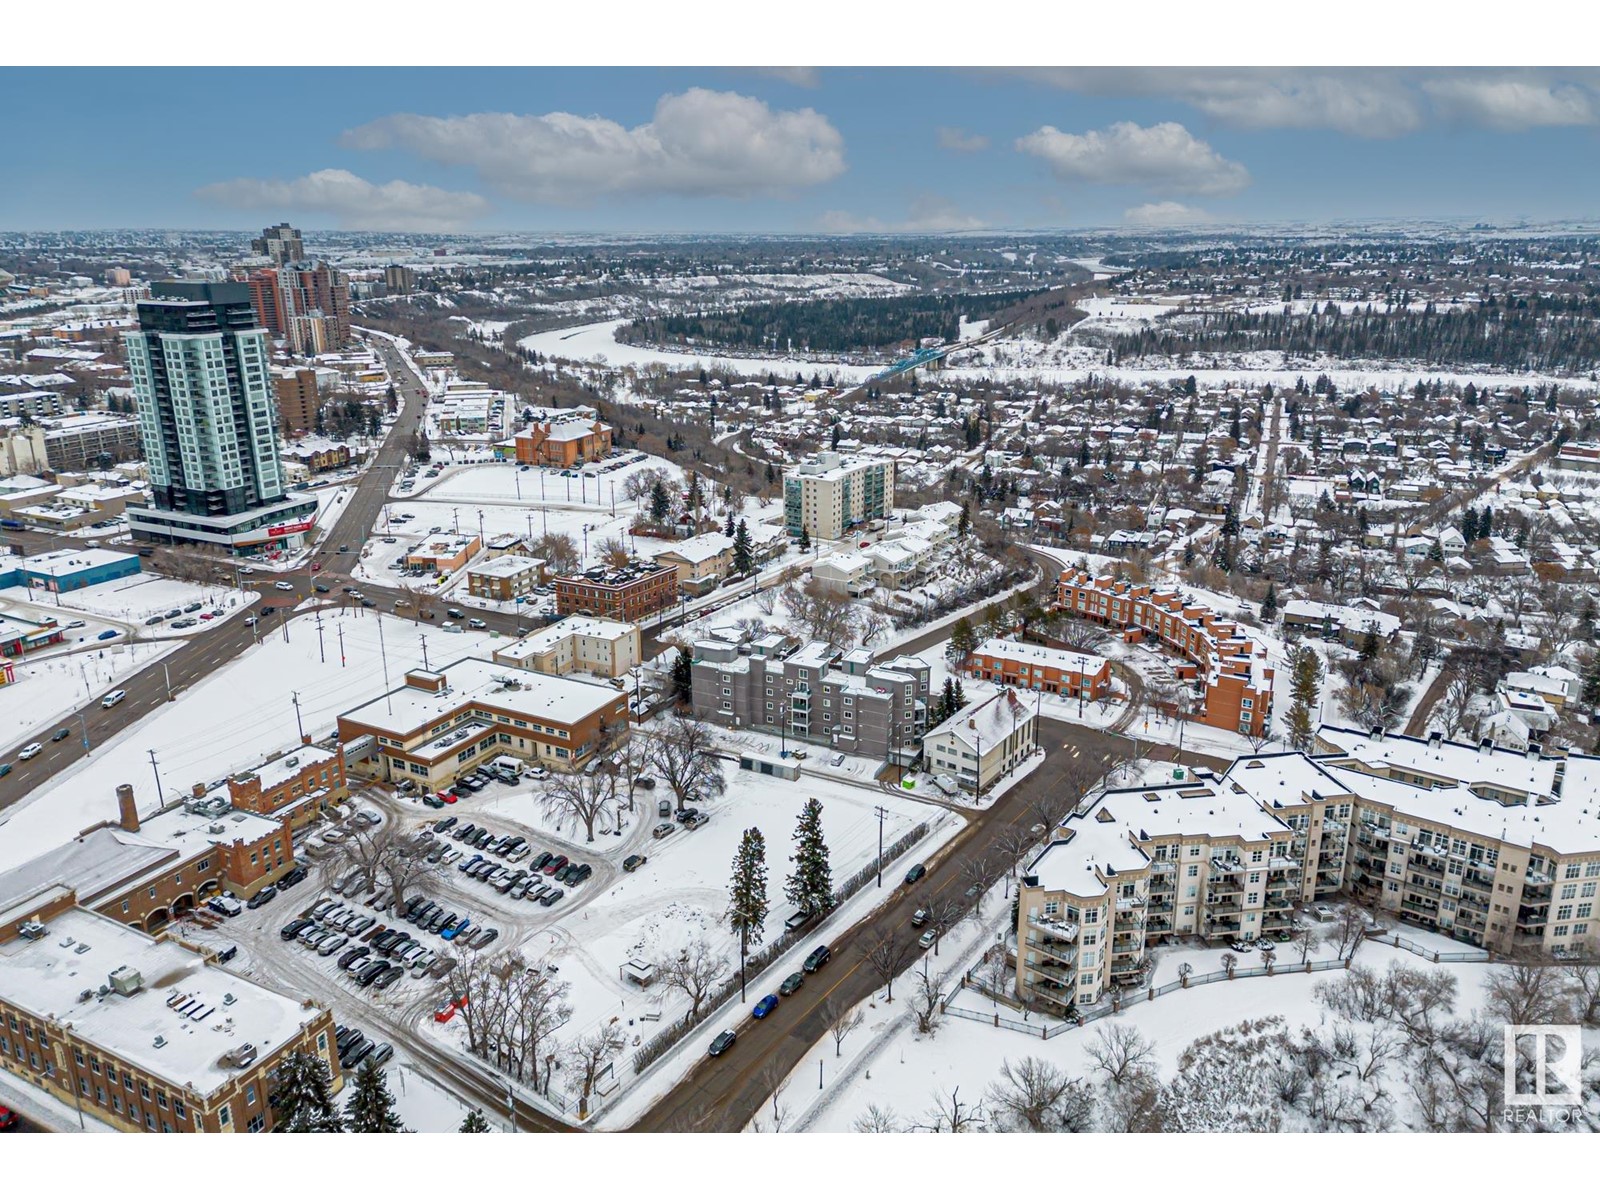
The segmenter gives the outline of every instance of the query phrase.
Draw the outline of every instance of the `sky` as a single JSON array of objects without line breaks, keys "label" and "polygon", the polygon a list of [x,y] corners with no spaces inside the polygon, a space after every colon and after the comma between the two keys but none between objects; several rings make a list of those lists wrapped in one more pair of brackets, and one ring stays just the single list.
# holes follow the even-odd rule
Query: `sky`
[{"label": "sky", "polygon": [[7,68],[0,71],[0,111],[36,114],[9,124],[1,153],[0,231],[113,228],[250,229],[283,219],[309,229],[439,232],[925,232],[1429,218],[1493,223],[1600,217],[1600,71],[1586,69],[1408,68],[393,68]]}]

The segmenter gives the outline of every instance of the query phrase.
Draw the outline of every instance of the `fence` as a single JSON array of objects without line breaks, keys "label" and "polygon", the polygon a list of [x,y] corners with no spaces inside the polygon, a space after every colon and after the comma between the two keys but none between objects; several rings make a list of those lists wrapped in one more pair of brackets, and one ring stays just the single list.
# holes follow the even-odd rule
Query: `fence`
[{"label": "fence", "polygon": [[[687,1014],[664,1028],[634,1054],[633,1065],[636,1074],[641,1074],[653,1063],[712,1015],[740,989],[739,976],[732,976],[706,995],[697,1014]],[[746,957],[746,975],[757,975],[768,965],[803,940],[808,940],[815,935],[807,926],[787,931]],[[876,860],[851,876],[834,891],[832,908],[837,909],[877,877],[878,866]],[[930,826],[924,821],[885,848],[882,860],[885,864],[892,862],[929,834]]]},{"label": "fence", "polygon": [[1394,946],[1425,958],[1435,963],[1456,962],[1488,962],[1491,956],[1488,951],[1483,949],[1470,949],[1459,951],[1441,951],[1430,949],[1396,934],[1385,934],[1375,936],[1369,935],[1369,939],[1380,943]]},{"label": "fence", "polygon": [[1046,1040],[1059,1034],[1108,1016],[1116,1015],[1130,1007],[1175,991],[1233,979],[1313,973],[1345,968],[1348,960],[1332,959],[1263,967],[1237,967],[1231,972],[1224,970],[1192,975],[1159,986],[1126,991],[1091,1009],[1081,1010],[1074,1019],[1051,1024],[1048,1020],[1035,1021],[1001,1016],[997,1009],[985,1013],[951,1003],[967,985],[966,980],[958,984],[940,1005],[945,1014],[1030,1034]]}]

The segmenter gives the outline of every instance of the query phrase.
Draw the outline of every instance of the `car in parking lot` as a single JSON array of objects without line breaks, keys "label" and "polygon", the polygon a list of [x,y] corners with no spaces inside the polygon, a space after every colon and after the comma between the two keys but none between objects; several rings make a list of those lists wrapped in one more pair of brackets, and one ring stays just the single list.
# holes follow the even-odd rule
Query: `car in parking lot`
[{"label": "car in parking lot", "polygon": [[821,969],[831,959],[831,949],[826,945],[819,945],[804,959],[803,970],[806,974],[815,973]]},{"label": "car in parking lot", "polygon": [[713,1040],[709,1048],[709,1056],[714,1057],[720,1056],[730,1049],[736,1042],[737,1034],[732,1030],[724,1030]]},{"label": "car in parking lot", "polygon": [[647,857],[643,855],[634,854],[626,857],[622,864],[623,871],[630,873],[636,870],[647,862]]},{"label": "car in parking lot", "polygon": [[314,923],[310,918],[299,918],[285,925],[280,931],[280,938],[285,941],[292,941],[305,929]]},{"label": "car in parking lot", "polygon": [[543,867],[543,873],[547,876],[553,876],[564,867],[566,866],[569,861],[565,855],[558,855]]},{"label": "car in parking lot", "polygon": [[769,1015],[778,1006],[779,998],[776,994],[769,994],[762,997],[755,1005],[752,1010],[752,1016],[756,1019],[762,1019]]},{"label": "car in parking lot", "polygon": [[476,934],[471,936],[465,943],[473,949],[483,949],[495,941],[499,935],[498,928],[481,928]]},{"label": "car in parking lot", "polygon": [[1232,943],[1230,948],[1233,952],[1242,954],[1253,952],[1256,948],[1255,943],[1240,940]]},{"label": "car in parking lot", "polygon": [[272,900],[277,894],[277,888],[272,885],[267,885],[250,898],[246,906],[252,910],[263,906]]},{"label": "car in parking lot", "polygon": [[664,838],[673,834],[676,830],[677,826],[669,822],[664,822],[657,825],[652,832],[652,836],[657,839]]}]

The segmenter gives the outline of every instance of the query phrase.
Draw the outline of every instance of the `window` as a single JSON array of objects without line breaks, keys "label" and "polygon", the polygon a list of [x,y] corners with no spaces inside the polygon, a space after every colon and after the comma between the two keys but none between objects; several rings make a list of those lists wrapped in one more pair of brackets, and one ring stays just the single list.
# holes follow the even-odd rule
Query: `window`
[{"label": "window", "polygon": [[1189,864],[1186,869],[1186,878],[1198,878],[1198,864]]},{"label": "window", "polygon": [[262,1132],[265,1127],[265,1118],[264,1114],[255,1114],[247,1123],[246,1130],[253,1133]]},{"label": "window", "polygon": [[224,1126],[231,1124],[231,1109],[230,1105],[224,1104],[219,1111],[219,1123]]},{"label": "window", "polygon": [[245,1097],[247,1105],[253,1106],[256,1102],[256,1087],[252,1084],[246,1087]]},{"label": "window", "polygon": [[173,1102],[173,1109],[175,1117],[182,1120],[186,1115],[186,1107],[183,1101],[175,1098]]}]

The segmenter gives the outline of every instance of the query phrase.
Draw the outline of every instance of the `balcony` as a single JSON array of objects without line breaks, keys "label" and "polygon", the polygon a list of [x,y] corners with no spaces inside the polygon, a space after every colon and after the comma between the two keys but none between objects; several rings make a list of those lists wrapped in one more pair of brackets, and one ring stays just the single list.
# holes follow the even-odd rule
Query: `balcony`
[{"label": "balcony", "polygon": [[1077,985],[1076,975],[1072,973],[1065,973],[1037,963],[1023,963],[1022,968],[1025,972],[1029,972],[1042,979],[1050,981],[1062,988],[1070,991],[1075,989]]},{"label": "balcony", "polygon": [[1406,880],[1407,886],[1417,891],[1430,892],[1436,895],[1442,892],[1442,884],[1438,879],[1428,876],[1412,873]]},{"label": "balcony", "polygon": [[1152,873],[1162,875],[1170,875],[1175,874],[1177,864],[1171,860],[1159,859],[1151,861],[1150,865]]},{"label": "balcony", "polygon": [[1048,942],[1031,937],[1025,939],[1024,944],[1026,948],[1033,950],[1057,963],[1066,965],[1069,970],[1075,968],[1076,963],[1077,949],[1075,945],[1056,942]]},{"label": "balcony", "polygon": [[1118,912],[1131,912],[1143,909],[1146,904],[1146,898],[1138,895],[1130,897],[1119,897],[1116,901],[1116,908]]},{"label": "balcony", "polygon": [[1029,916],[1027,920],[1028,925],[1042,933],[1046,940],[1064,943],[1075,943],[1079,935],[1079,928],[1076,923],[1062,920]]},{"label": "balcony", "polygon": [[1245,868],[1241,861],[1234,859],[1224,859],[1220,857],[1214,857],[1210,860],[1211,872],[1215,875],[1235,875],[1243,872]]},{"label": "balcony", "polygon": [[1170,914],[1174,909],[1174,903],[1169,899],[1158,899],[1152,896],[1148,909],[1153,919],[1156,914]]},{"label": "balcony", "polygon": [[1432,856],[1413,854],[1407,861],[1410,868],[1414,871],[1442,878],[1445,872],[1443,859]]}]

